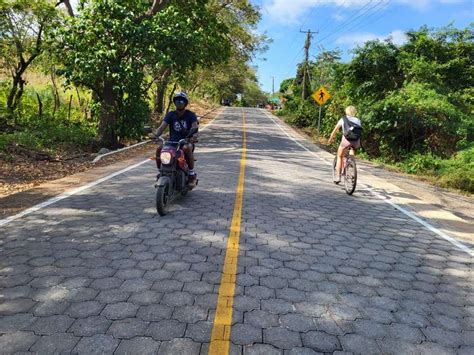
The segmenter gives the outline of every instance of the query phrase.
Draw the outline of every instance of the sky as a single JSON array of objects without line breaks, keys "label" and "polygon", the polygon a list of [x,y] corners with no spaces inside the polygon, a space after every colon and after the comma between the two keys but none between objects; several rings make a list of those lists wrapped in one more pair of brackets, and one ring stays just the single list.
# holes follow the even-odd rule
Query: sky
[{"label": "sky", "polygon": [[369,40],[391,38],[395,44],[403,44],[406,39],[405,31],[416,30],[425,25],[431,28],[443,27],[451,23],[457,28],[463,28],[474,22],[474,0],[251,0],[252,4],[256,5],[261,9],[262,19],[256,31],[264,33],[273,40],[267,52],[258,56],[251,64],[257,67],[258,78],[262,89],[267,92],[272,92],[272,77],[274,77],[274,90],[278,91],[281,80],[295,76],[297,63],[304,59],[304,44],[307,34],[299,32],[310,30],[318,33],[313,35],[310,51],[310,59],[315,57],[322,49],[331,50],[338,48],[342,51],[342,60],[347,62],[352,58],[351,50]]}]

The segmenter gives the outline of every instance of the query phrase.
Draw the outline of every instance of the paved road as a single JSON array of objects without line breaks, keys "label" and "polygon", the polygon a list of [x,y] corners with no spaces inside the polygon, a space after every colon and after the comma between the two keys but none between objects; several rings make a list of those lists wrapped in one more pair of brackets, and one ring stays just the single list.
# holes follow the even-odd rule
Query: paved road
[{"label": "paved road", "polygon": [[[230,353],[235,354],[306,354],[325,353],[474,354],[474,309],[472,257],[436,235],[368,192],[360,190],[350,197],[332,183],[328,166],[290,140],[261,110],[246,109],[247,155],[237,276],[233,305]],[[200,183],[197,189],[173,205],[170,216],[159,218],[154,209],[153,166],[151,162],[3,226],[0,235],[0,353],[43,353],[64,352],[87,353],[118,353],[204,354],[208,352],[240,169],[243,123],[241,109],[227,109],[203,134],[197,155]]]}]

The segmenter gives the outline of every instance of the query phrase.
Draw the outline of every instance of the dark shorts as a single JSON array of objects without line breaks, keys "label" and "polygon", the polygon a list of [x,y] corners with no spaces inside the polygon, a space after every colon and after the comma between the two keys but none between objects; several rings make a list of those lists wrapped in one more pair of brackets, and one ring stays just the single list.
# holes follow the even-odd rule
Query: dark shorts
[{"label": "dark shorts", "polygon": [[351,141],[347,140],[343,135],[341,141],[340,146],[344,149],[346,149],[350,147],[351,146],[355,149],[361,148],[360,147],[360,139],[356,141]]}]

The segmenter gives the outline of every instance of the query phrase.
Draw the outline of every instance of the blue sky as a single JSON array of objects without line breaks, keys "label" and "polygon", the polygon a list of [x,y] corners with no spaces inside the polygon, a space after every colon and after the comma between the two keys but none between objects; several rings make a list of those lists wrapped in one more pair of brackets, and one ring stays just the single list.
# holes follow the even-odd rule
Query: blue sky
[{"label": "blue sky", "polygon": [[391,35],[395,43],[402,44],[405,39],[404,32],[426,25],[430,27],[443,27],[452,22],[457,29],[465,27],[474,21],[474,0],[253,0],[250,2],[260,7],[263,17],[257,32],[265,33],[273,40],[268,51],[263,56],[266,60],[257,58],[252,64],[258,67],[258,76],[262,89],[268,92],[272,92],[272,76],[275,76],[275,91],[277,91],[282,80],[295,75],[297,63],[302,61],[304,53],[303,48],[306,35],[299,30],[320,31],[313,38],[309,56],[313,58],[322,48],[330,50],[338,48],[343,51],[343,60],[348,61],[351,57],[350,50],[366,41],[378,38],[383,39]]}]

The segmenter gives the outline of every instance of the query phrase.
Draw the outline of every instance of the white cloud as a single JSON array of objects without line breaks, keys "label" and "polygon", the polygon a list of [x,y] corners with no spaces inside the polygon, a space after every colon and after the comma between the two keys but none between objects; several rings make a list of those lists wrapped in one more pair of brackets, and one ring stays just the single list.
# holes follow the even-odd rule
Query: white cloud
[{"label": "white cloud", "polygon": [[391,37],[393,43],[397,45],[401,45],[407,41],[407,37],[404,31],[398,30],[394,30],[390,34],[386,35],[378,35],[373,33],[363,32],[350,34],[339,37],[336,41],[336,44],[342,45],[346,45],[352,48],[358,45],[363,45],[365,42],[375,40],[384,40]]},{"label": "white cloud", "polygon": [[337,22],[340,22],[344,20],[345,18],[345,17],[337,13],[336,14],[332,14],[331,17],[331,18]]},{"label": "white cloud", "polygon": [[394,30],[396,31],[392,31],[388,37],[391,37],[393,43],[397,45],[401,45],[407,42],[408,38],[405,32],[400,30]]}]

